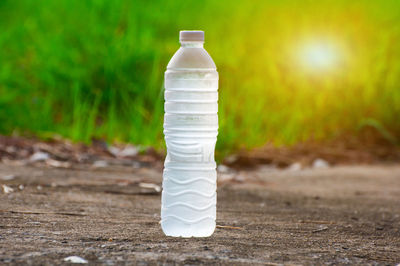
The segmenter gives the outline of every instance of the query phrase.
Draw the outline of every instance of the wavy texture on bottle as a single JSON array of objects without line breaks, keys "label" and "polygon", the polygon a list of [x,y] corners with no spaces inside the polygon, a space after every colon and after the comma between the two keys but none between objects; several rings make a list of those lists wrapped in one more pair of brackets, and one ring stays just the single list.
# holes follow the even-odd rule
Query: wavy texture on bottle
[{"label": "wavy texture on bottle", "polygon": [[197,177],[199,178],[188,179],[190,180],[180,181],[176,180],[173,178],[166,178],[167,181],[177,184],[181,185],[185,185],[190,184],[196,182],[205,182],[211,184],[215,184],[215,182],[210,180],[206,177]]},{"label": "wavy texture on bottle", "polygon": [[216,206],[211,202],[210,204],[200,207],[194,206],[190,204],[181,202],[177,202],[170,205],[164,207],[166,208],[170,208],[178,206],[184,206],[191,209],[198,211],[203,211],[211,208]]},{"label": "wavy texture on bottle", "polygon": [[214,220],[216,218],[211,216],[207,216],[197,219],[185,219],[181,217],[174,215],[167,215],[169,216],[164,216],[164,219],[172,218],[178,220],[187,224],[195,224],[200,222],[201,221],[205,220],[210,219]]},{"label": "wavy texture on bottle", "polygon": [[173,197],[177,197],[188,194],[204,197],[202,198],[208,198],[215,197],[216,193],[216,191],[209,193],[204,192],[195,190],[184,190],[176,193],[171,193],[164,191],[163,193],[167,194],[168,195]]}]

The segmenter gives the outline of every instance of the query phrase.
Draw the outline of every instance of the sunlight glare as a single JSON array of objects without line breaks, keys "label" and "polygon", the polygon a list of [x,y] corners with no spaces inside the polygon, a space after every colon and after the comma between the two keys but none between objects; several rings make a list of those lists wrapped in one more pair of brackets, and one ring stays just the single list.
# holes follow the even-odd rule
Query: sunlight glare
[{"label": "sunlight glare", "polygon": [[332,67],[337,63],[339,55],[332,45],[325,43],[311,43],[304,45],[300,53],[302,63],[305,67],[310,68],[314,70],[325,70]]}]

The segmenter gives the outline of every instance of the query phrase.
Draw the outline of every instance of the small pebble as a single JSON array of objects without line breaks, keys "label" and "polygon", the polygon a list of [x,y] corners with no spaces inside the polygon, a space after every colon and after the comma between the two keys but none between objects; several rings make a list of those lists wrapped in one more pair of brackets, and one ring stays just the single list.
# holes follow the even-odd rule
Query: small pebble
[{"label": "small pebble", "polygon": [[221,173],[226,173],[230,170],[228,166],[221,164],[219,166],[218,164],[217,171]]},{"label": "small pebble", "polygon": [[128,157],[137,155],[139,151],[138,148],[137,148],[133,146],[129,145],[127,146],[121,151],[120,152],[119,156],[124,157]]},{"label": "small pebble", "polygon": [[2,186],[4,194],[5,193],[6,194],[14,192],[14,189],[8,186],[3,184]]},{"label": "small pebble", "polygon": [[88,261],[78,256],[70,256],[65,258],[64,257],[63,261],[72,263],[83,264],[87,264],[88,262]]},{"label": "small pebble", "polygon": [[44,161],[48,159],[50,158],[48,157],[50,157],[48,153],[42,152],[35,152],[29,159],[31,162]]},{"label": "small pebble", "polygon": [[161,187],[158,185],[151,183],[139,183],[139,187],[144,188],[153,189],[157,192],[161,192]]},{"label": "small pebble", "polygon": [[303,168],[302,167],[301,163],[297,162],[292,164],[287,168],[287,170],[297,172],[295,171],[299,171]]},{"label": "small pebble", "polygon": [[328,162],[322,159],[318,158],[319,159],[316,159],[313,163],[312,167],[315,168],[320,168],[320,169],[324,168],[328,168],[330,166]]},{"label": "small pebble", "polygon": [[103,168],[108,166],[108,165],[107,161],[103,161],[99,160],[100,161],[96,161],[93,163],[93,167],[98,168]]}]

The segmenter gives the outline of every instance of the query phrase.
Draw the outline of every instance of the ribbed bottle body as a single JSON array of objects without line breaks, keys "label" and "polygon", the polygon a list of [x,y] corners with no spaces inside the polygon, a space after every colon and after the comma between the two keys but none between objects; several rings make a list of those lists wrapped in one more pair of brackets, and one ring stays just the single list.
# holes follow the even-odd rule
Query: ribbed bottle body
[{"label": "ribbed bottle body", "polygon": [[196,237],[204,237],[209,236],[215,231],[216,207],[216,164],[214,158],[214,153],[218,130],[218,74],[216,69],[168,69],[165,74],[165,103],[164,132],[167,149],[167,156],[164,164],[161,218],[161,225],[164,232],[167,236]]}]

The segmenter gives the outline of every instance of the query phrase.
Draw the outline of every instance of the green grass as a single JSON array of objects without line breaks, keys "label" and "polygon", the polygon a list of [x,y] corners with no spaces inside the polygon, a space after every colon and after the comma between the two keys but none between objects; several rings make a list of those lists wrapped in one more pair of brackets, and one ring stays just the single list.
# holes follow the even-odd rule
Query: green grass
[{"label": "green grass", "polygon": [[[219,154],[226,154],[240,148],[260,146],[267,142],[279,144],[291,144],[309,139],[327,140],[345,134],[356,134],[363,125],[373,125],[396,142],[400,137],[400,3],[394,0],[380,1],[346,1],[342,0],[306,1],[210,1],[145,1],[99,0],[95,1],[69,0],[46,1],[42,0],[20,1],[2,0],[0,6],[0,132],[7,134],[14,132],[44,136],[55,133],[77,141],[89,142],[93,137],[114,141],[125,141],[159,148],[163,146],[162,124],[163,112],[163,73],[170,58],[179,47],[178,32],[182,29],[202,29],[206,31],[206,47],[216,63],[220,74],[220,133],[217,147]],[[338,52],[336,65],[323,70],[308,67],[302,62],[300,48],[309,43],[322,41],[332,44]]]}]

